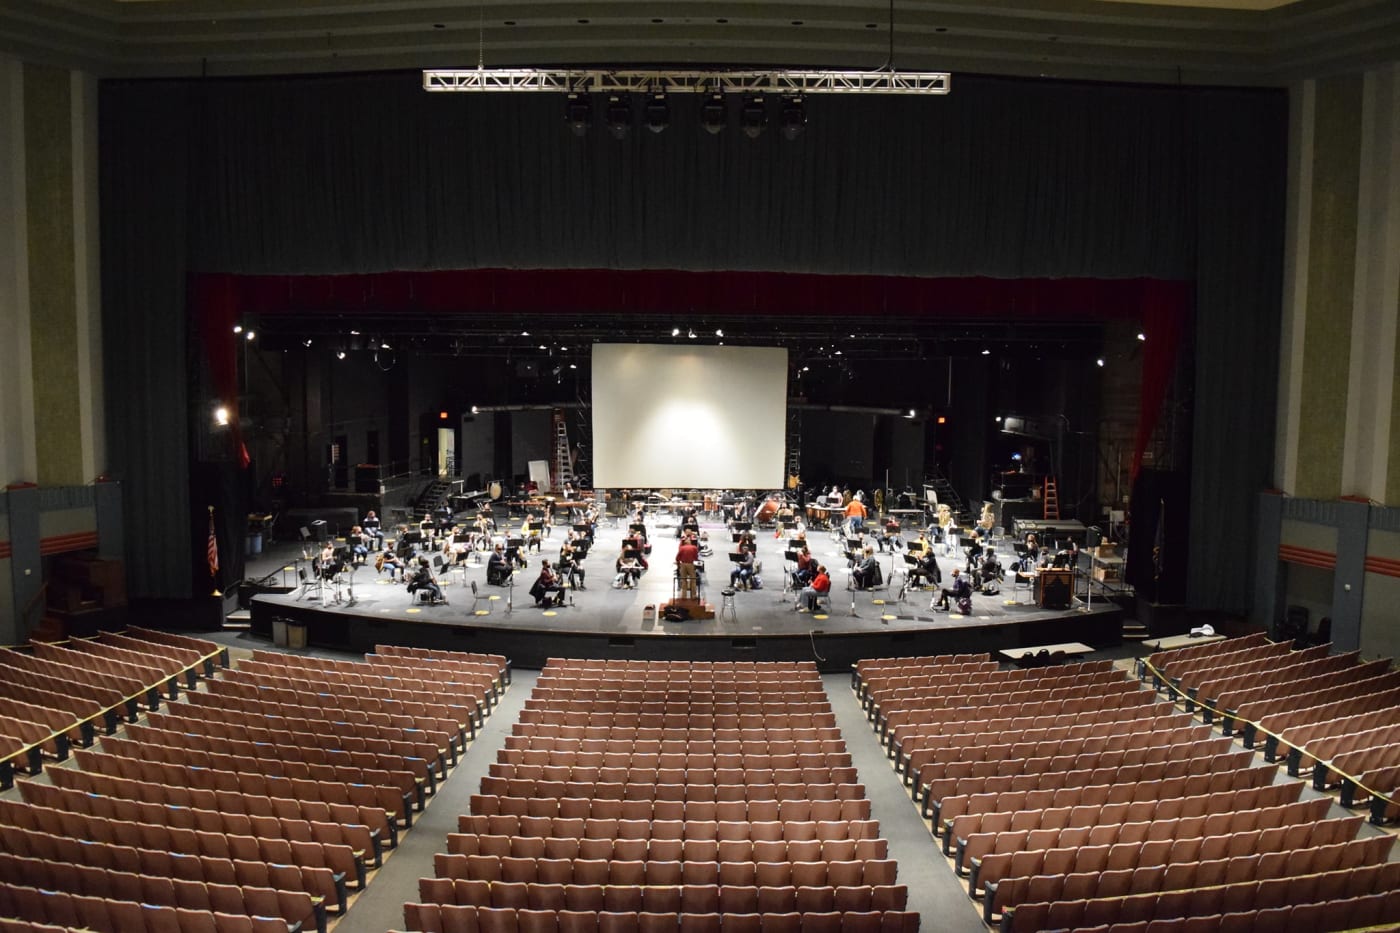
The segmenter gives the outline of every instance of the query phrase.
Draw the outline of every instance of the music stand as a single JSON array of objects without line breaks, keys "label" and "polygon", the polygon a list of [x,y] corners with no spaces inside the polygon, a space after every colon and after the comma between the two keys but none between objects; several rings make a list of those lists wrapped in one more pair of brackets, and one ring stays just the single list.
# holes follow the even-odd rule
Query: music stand
[{"label": "music stand", "polygon": [[753,523],[750,521],[737,521],[732,523],[731,527],[733,531],[740,532],[752,531]]}]

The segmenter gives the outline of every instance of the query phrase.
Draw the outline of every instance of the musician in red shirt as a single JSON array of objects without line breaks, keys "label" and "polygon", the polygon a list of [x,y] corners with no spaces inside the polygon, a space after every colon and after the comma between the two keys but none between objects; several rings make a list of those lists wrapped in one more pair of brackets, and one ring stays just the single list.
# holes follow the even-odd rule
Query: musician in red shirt
[{"label": "musician in red shirt", "polygon": [[676,560],[678,571],[679,588],[681,598],[698,598],[698,581],[697,562],[699,558],[699,548],[692,535],[686,534],[677,550]]},{"label": "musician in red shirt", "polygon": [[802,590],[801,596],[806,600],[806,606],[799,609],[799,611],[816,611],[818,596],[829,593],[831,584],[825,565],[818,565],[817,574],[810,584]]}]

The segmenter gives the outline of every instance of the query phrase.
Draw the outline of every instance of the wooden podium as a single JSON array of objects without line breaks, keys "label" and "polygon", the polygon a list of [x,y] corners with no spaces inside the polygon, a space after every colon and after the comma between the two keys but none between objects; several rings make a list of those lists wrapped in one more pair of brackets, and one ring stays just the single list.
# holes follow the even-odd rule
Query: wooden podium
[{"label": "wooden podium", "polygon": [[1074,570],[1067,568],[1049,568],[1040,570],[1037,575],[1036,586],[1036,603],[1039,608],[1050,610],[1066,610],[1070,608],[1074,590]]}]

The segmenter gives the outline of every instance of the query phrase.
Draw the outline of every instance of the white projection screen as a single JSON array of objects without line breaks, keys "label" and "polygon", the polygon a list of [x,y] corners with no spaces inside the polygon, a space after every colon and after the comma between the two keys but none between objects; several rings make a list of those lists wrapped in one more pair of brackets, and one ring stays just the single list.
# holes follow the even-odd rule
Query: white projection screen
[{"label": "white projection screen", "polygon": [[785,348],[622,344],[594,344],[592,351],[593,486],[600,488],[700,488],[775,489],[783,487],[788,368]]}]

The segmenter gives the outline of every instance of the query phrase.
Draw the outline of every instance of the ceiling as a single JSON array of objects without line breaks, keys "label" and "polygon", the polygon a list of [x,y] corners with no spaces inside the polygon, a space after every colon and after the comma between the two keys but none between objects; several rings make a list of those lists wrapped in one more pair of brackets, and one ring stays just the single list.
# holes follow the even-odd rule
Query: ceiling
[{"label": "ceiling", "polygon": [[[883,0],[609,0],[569,3],[546,0],[455,2],[444,0],[6,0],[0,7],[0,50],[30,61],[82,68],[104,77],[225,76],[415,69],[427,67],[606,65],[738,65],[879,68],[889,62],[891,5]],[[893,61],[897,68],[1096,80],[1265,86],[1400,61],[1400,3],[1395,0],[1198,0],[897,0],[894,4]]]}]

